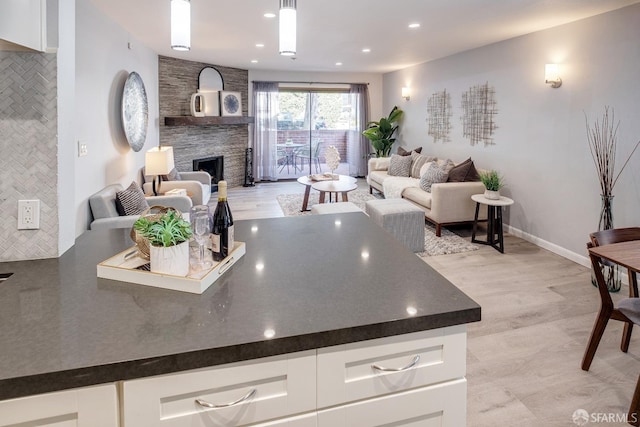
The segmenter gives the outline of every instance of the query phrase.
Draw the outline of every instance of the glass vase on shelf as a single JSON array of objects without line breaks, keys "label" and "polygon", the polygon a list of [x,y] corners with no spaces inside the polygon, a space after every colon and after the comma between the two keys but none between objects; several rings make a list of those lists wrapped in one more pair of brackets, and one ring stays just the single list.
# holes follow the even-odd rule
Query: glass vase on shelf
[{"label": "glass vase on shelf", "polygon": [[[615,293],[620,291],[621,287],[620,267],[616,264],[610,263],[603,260],[601,264],[604,278],[609,292]],[[606,230],[614,228],[614,222],[612,204],[614,196],[612,195],[603,195],[601,197],[602,202],[598,227],[598,231]],[[592,284],[597,287],[597,280],[592,270],[591,277]]]}]

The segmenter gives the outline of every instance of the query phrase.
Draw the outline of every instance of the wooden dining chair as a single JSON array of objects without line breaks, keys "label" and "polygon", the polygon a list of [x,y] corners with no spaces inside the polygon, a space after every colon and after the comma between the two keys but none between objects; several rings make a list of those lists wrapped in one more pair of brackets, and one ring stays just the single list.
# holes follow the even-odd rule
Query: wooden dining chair
[{"label": "wooden dining chair", "polygon": [[[629,298],[621,301],[616,308],[614,305],[604,279],[602,268],[602,260],[597,256],[590,254],[591,261],[601,299],[601,307],[595,322],[582,362],[582,369],[588,371],[609,319],[621,321],[625,323],[620,349],[626,353],[628,349],[633,326],[636,318],[640,321],[640,304],[638,304],[638,289],[636,273],[628,270],[629,284]],[[586,244],[588,248],[604,245],[635,240],[640,240],[640,227],[630,227],[598,231],[590,234],[590,242]]]}]

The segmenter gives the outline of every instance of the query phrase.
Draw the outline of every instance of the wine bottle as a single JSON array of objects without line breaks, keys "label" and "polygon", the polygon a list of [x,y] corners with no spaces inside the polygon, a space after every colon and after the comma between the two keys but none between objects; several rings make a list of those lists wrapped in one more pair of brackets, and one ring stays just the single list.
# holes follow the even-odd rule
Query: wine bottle
[{"label": "wine bottle", "polygon": [[212,232],[211,236],[213,257],[216,261],[220,261],[227,257],[234,247],[234,231],[232,214],[227,202],[227,182],[223,180],[218,182],[218,202],[212,220],[212,224],[211,228]]}]

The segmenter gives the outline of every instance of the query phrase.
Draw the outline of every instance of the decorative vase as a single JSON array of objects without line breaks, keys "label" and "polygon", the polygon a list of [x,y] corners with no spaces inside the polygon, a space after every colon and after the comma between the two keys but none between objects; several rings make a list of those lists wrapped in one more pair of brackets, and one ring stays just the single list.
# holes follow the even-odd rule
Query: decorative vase
[{"label": "decorative vase", "polygon": [[485,198],[491,200],[499,200],[501,196],[499,191],[487,190],[485,190],[484,195]]},{"label": "decorative vase", "polygon": [[189,273],[189,241],[184,242],[174,246],[166,247],[150,246],[150,268],[151,272],[184,277]]},{"label": "decorative vase", "polygon": [[[613,212],[612,205],[614,195],[601,195],[601,208],[598,227],[598,231],[605,230],[614,228]],[[620,269],[618,265],[604,261],[601,264],[602,268],[602,272],[609,291],[613,293],[620,291],[621,287]],[[592,284],[597,287],[597,279],[592,271],[591,276]]]}]

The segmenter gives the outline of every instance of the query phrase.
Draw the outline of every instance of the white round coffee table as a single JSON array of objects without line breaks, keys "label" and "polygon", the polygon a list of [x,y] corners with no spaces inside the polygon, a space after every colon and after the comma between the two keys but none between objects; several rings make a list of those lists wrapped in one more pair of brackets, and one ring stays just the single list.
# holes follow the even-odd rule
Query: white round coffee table
[{"label": "white round coffee table", "polygon": [[[471,199],[476,203],[475,215],[471,240],[474,243],[486,244],[493,247],[504,254],[503,226],[502,221],[502,207],[511,205],[515,202],[511,199],[503,196],[496,200],[487,198],[482,194],[471,195]],[[487,238],[485,241],[477,240],[476,235],[479,210],[480,204],[487,205]]]},{"label": "white round coffee table", "polygon": [[[310,192],[313,184],[321,182],[329,182],[327,181],[315,181],[310,179],[308,175],[297,178],[297,182],[305,186],[305,191],[301,211],[308,211],[308,204]],[[356,183],[357,179],[353,177],[343,175],[339,175],[339,182],[343,182]],[[335,180],[331,182],[336,182]]]}]

